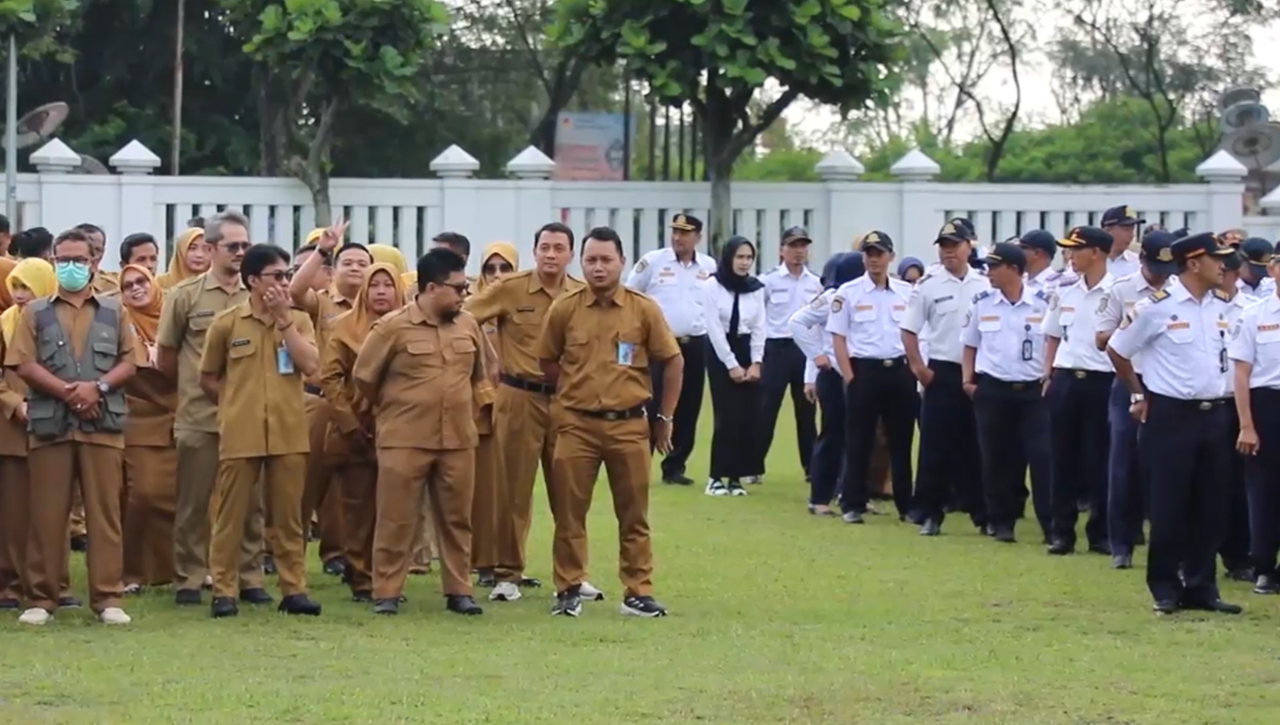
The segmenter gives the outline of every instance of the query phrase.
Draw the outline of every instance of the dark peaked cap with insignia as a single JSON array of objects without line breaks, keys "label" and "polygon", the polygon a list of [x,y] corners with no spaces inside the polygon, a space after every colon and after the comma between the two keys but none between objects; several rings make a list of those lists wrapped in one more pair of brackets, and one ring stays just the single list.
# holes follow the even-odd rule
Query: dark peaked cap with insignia
[{"label": "dark peaked cap with insignia", "polygon": [[1235,250],[1227,246],[1221,245],[1216,235],[1210,231],[1181,238],[1174,242],[1171,249],[1172,255],[1176,263],[1184,263],[1188,260],[1207,255],[1221,258],[1234,254]]},{"label": "dark peaked cap with insignia", "polygon": [[962,243],[971,241],[971,233],[957,220],[952,220],[945,223],[939,231],[934,244],[939,244],[943,242]]},{"label": "dark peaked cap with insignia", "polygon": [[673,229],[684,231],[691,231],[700,233],[703,228],[703,222],[696,217],[683,213],[678,213],[673,218],[670,225]]},{"label": "dark peaked cap with insignia", "polygon": [[1087,226],[1079,226],[1071,229],[1065,238],[1058,240],[1057,244],[1064,248],[1094,248],[1107,252],[1111,251],[1113,244],[1113,238],[1111,234],[1100,228]]},{"label": "dark peaked cap with insignia", "polygon": [[873,231],[866,234],[861,243],[860,247],[860,251],[865,251],[869,249],[875,248],[888,253],[894,253],[894,245],[890,236],[883,232],[877,231]]},{"label": "dark peaked cap with insignia", "polygon": [[1154,274],[1166,277],[1176,273],[1176,265],[1173,259],[1171,247],[1177,237],[1166,231],[1157,230],[1143,236],[1140,258],[1143,264]]},{"label": "dark peaked cap with insignia", "polygon": [[1130,226],[1145,223],[1145,219],[1140,218],[1129,206],[1120,206],[1108,209],[1104,212],[1099,223],[1101,227],[1105,228],[1109,226]]}]

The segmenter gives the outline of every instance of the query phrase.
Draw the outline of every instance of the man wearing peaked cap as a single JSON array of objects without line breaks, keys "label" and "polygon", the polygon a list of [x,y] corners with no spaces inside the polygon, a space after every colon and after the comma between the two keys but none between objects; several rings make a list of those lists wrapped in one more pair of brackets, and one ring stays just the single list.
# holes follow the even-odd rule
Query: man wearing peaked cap
[{"label": "man wearing peaked cap", "polygon": [[[1254,571],[1250,555],[1250,524],[1248,496],[1244,476],[1244,456],[1230,455],[1228,468],[1220,473],[1220,479],[1229,501],[1226,531],[1219,552],[1224,567],[1230,579],[1253,583]],[[1259,301],[1242,283],[1241,272],[1249,266],[1238,249],[1234,254],[1224,257],[1223,278],[1217,289],[1229,304],[1226,319],[1229,331],[1236,330],[1245,310]],[[1228,445],[1233,449],[1240,434],[1240,422],[1235,405],[1227,404],[1228,418]],[[1234,398],[1235,374],[1229,363],[1223,375],[1226,397],[1230,401]]]},{"label": "man wearing peaked cap", "polygon": [[1105,210],[1098,225],[1112,235],[1114,241],[1107,269],[1115,279],[1138,272],[1138,256],[1128,248],[1135,239],[1138,226],[1146,222],[1128,206],[1118,206]]},{"label": "man wearing peaked cap", "polygon": [[[1139,302],[1107,344],[1117,374],[1131,393],[1132,414],[1145,424],[1138,441],[1150,489],[1150,537],[1146,578],[1157,614],[1168,615],[1185,608],[1238,615],[1241,607],[1221,601],[1216,576],[1216,555],[1225,534],[1229,503],[1221,488],[1220,473],[1228,467],[1232,453],[1228,439],[1229,424],[1224,377],[1229,368],[1227,354],[1230,304],[1216,287],[1222,282],[1224,258],[1236,253],[1229,247],[1220,245],[1214,233],[1203,233],[1181,238],[1172,245],[1172,255],[1178,267],[1178,282]],[[1144,377],[1139,380],[1130,361],[1141,353]]]},{"label": "man wearing peaked cap", "polygon": [[670,226],[674,230],[693,232],[697,234],[701,234],[703,227],[703,222],[698,217],[683,213],[678,213],[673,218]]},{"label": "man wearing peaked cap", "polygon": [[1238,285],[1243,292],[1258,297],[1267,297],[1274,289],[1274,280],[1268,275],[1268,265],[1275,250],[1273,245],[1268,240],[1258,237],[1250,237],[1240,242],[1238,249],[1245,263],[1240,270]]},{"label": "man wearing peaked cap", "polygon": [[1062,284],[1070,284],[1076,279],[1067,264],[1062,271],[1054,270],[1052,266],[1059,244],[1055,235],[1045,230],[1037,229],[1025,232],[1016,242],[1023,252],[1026,259],[1026,284],[1033,291],[1042,291],[1050,295]]},{"label": "man wearing peaked cap", "polygon": [[874,249],[892,255],[894,254],[894,245],[893,241],[889,235],[883,232],[877,231],[872,231],[864,236],[859,249],[865,254],[868,251]]}]

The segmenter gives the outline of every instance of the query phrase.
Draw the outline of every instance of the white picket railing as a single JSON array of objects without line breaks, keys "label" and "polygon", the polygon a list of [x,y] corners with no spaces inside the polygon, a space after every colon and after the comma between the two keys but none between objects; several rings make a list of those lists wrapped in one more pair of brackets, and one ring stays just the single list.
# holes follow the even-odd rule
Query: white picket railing
[{"label": "white picket railing", "polygon": [[[915,149],[892,166],[893,182],[862,182],[863,166],[844,150],[830,153],[814,168],[823,181],[812,183],[734,183],[734,232],[759,241],[761,262],[768,267],[776,257],[782,230],[795,224],[806,225],[815,241],[812,256],[816,263],[849,246],[856,235],[873,229],[888,233],[898,244],[899,256],[933,257],[930,245],[938,228],[952,215],[972,218],[982,243],[993,243],[1037,227],[1060,233],[1072,225],[1096,222],[1103,209],[1122,204],[1167,227],[1220,230],[1241,226],[1272,239],[1280,235],[1280,217],[1243,217],[1244,166],[1220,151],[1195,169],[1205,183],[1166,185],[1057,185],[936,182],[939,164]],[[617,228],[632,259],[666,243],[668,219],[678,211],[706,219],[710,198],[709,184],[698,182],[607,182],[551,181],[554,162],[530,146],[507,164],[508,180],[473,179],[480,163],[455,145],[431,162],[432,179],[332,179],[333,207],[349,216],[352,241],[394,244],[414,260],[435,234],[447,230],[465,233],[478,249],[490,241],[513,241],[521,251],[531,248],[533,231],[548,221],[563,221],[580,234],[599,224]],[[55,232],[88,220],[106,229],[110,244],[133,232],[148,231],[163,241],[172,239],[192,216],[207,216],[226,207],[240,208],[251,218],[251,238],[293,248],[317,222],[309,191],[296,179],[256,177],[152,176],[161,160],[136,139],[108,160],[118,175],[71,174],[82,163],[79,155],[56,138],[30,156],[39,173],[19,175],[17,227],[43,226]],[[114,254],[109,252],[104,266],[118,266]],[[475,253],[470,265],[477,269],[481,261]]]}]

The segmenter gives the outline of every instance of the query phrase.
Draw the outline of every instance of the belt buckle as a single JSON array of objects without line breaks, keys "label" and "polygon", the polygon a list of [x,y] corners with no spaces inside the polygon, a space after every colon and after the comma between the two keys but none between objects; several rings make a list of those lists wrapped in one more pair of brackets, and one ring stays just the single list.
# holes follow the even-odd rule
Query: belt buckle
[{"label": "belt buckle", "polygon": [[682,337],[678,337],[677,340],[678,344],[688,344],[691,338],[690,336],[684,336]]},{"label": "belt buckle", "polygon": [[607,421],[615,421],[619,419],[619,413],[615,411],[609,411],[604,413],[603,418]]},{"label": "belt buckle", "polygon": [[1012,390],[1017,391],[1021,391],[1026,389],[1026,383],[1017,382],[1012,384]]},{"label": "belt buckle", "polygon": [[1078,379],[1084,379],[1087,375],[1086,371],[1082,370],[1075,370],[1074,373],[1074,377]]},{"label": "belt buckle", "polygon": [[1204,411],[1208,411],[1212,409],[1213,403],[1212,401],[1201,401],[1198,406],[1199,410]]},{"label": "belt buckle", "polygon": [[894,361],[890,359],[882,360],[882,366],[886,368],[893,367]]}]

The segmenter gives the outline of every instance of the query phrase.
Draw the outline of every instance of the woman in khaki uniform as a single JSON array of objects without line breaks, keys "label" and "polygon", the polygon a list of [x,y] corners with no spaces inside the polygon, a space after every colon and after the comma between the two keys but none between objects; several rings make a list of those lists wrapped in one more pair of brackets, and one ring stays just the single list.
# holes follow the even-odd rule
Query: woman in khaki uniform
[{"label": "woman in khaki uniform", "polygon": [[400,307],[404,296],[399,273],[392,264],[376,263],[367,270],[364,283],[357,294],[353,309],[334,319],[323,356],[320,384],[333,409],[324,449],[332,456],[341,489],[346,578],[354,602],[372,603],[372,571],[373,541],[376,519],[377,458],[374,443],[374,423],[372,406],[355,388],[351,375],[356,358],[373,324],[384,315]]},{"label": "woman in khaki uniform", "polygon": [[202,274],[208,270],[210,265],[210,254],[206,246],[203,228],[189,228],[176,238],[174,244],[174,251],[166,272],[158,276],[156,280],[161,290],[167,290],[182,281]]},{"label": "woman in khaki uniform", "polygon": [[138,593],[143,587],[169,584],[174,579],[173,530],[176,503],[177,455],[173,434],[177,397],[176,383],[156,368],[156,338],[165,293],[149,271],[138,265],[126,265],[120,275],[121,297],[130,314],[138,341],[145,346],[147,362],[126,386],[129,414],[125,428],[125,495],[122,501],[125,593]]},{"label": "woman in khaki uniform", "polygon": [[[23,597],[21,576],[25,556],[27,524],[27,502],[29,479],[26,461],[28,441],[26,427],[26,385],[13,370],[5,369],[0,380],[0,610],[17,610]],[[8,307],[0,315],[0,361],[17,327],[22,308],[32,300],[53,294],[57,286],[53,267],[41,259],[27,259],[12,268],[2,284]],[[69,586],[68,581],[63,583],[64,595]]]}]

